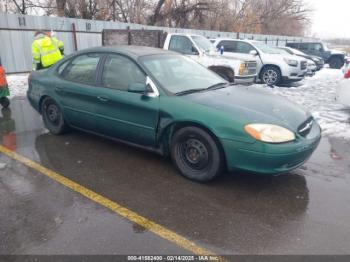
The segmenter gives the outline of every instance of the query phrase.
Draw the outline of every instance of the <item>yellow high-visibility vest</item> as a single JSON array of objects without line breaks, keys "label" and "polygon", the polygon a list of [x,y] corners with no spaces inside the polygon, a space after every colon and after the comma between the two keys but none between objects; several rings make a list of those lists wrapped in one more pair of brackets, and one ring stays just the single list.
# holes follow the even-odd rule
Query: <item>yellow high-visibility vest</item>
[{"label": "yellow high-visibility vest", "polygon": [[60,49],[63,49],[64,45],[64,43],[56,38],[52,38],[47,36],[44,36],[44,37],[34,40],[32,44],[32,56],[35,64],[36,63],[41,63],[43,67],[48,67],[54,64],[61,59],[62,59],[62,55]]}]

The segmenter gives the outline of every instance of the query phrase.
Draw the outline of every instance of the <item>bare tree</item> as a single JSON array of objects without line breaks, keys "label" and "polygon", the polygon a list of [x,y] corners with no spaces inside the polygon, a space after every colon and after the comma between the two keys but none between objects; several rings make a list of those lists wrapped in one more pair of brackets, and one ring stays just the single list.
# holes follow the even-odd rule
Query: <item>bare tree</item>
[{"label": "bare tree", "polygon": [[135,23],[176,27],[194,28],[247,33],[281,34],[298,35],[303,35],[309,24],[309,14],[313,11],[305,4],[304,0],[5,0],[10,2],[6,5],[6,11],[11,12],[24,14],[31,13],[35,10],[44,10],[44,14],[78,18],[119,21],[129,23]]}]

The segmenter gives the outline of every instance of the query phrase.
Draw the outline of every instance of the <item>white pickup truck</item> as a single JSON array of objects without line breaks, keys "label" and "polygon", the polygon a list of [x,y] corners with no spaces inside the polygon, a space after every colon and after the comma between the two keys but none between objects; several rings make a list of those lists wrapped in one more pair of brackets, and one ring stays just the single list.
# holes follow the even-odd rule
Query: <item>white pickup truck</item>
[{"label": "white pickup truck", "polygon": [[257,74],[257,61],[255,57],[249,54],[244,57],[229,57],[231,58],[224,57],[219,53],[208,39],[200,35],[184,34],[180,34],[167,34],[164,44],[163,49],[175,51],[183,54],[191,58],[204,66],[217,73],[227,80],[239,84],[250,84],[255,81]]}]

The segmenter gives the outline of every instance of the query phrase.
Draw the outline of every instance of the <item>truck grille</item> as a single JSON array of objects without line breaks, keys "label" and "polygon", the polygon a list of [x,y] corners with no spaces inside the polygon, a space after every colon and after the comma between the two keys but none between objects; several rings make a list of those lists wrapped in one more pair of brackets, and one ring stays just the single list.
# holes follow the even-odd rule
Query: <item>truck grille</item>
[{"label": "truck grille", "polygon": [[307,67],[307,61],[302,61],[301,64],[301,70],[305,70]]},{"label": "truck grille", "polygon": [[255,75],[257,72],[257,62],[255,61],[249,61],[245,63],[245,66],[247,70],[249,76],[250,75]]},{"label": "truck grille", "polygon": [[310,132],[312,128],[314,121],[313,117],[308,118],[304,123],[302,123],[298,128],[298,134],[299,134],[304,137],[306,137]]}]

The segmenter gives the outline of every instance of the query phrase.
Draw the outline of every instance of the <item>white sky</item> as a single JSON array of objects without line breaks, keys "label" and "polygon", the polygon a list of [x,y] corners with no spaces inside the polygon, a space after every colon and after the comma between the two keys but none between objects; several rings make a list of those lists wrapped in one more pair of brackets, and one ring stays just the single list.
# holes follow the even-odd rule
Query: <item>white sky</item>
[{"label": "white sky", "polygon": [[305,0],[305,3],[309,3],[310,7],[314,9],[314,12],[311,18],[312,22],[312,28],[310,33],[318,37],[325,38],[331,37],[350,38],[349,20],[350,16],[350,0]]}]

